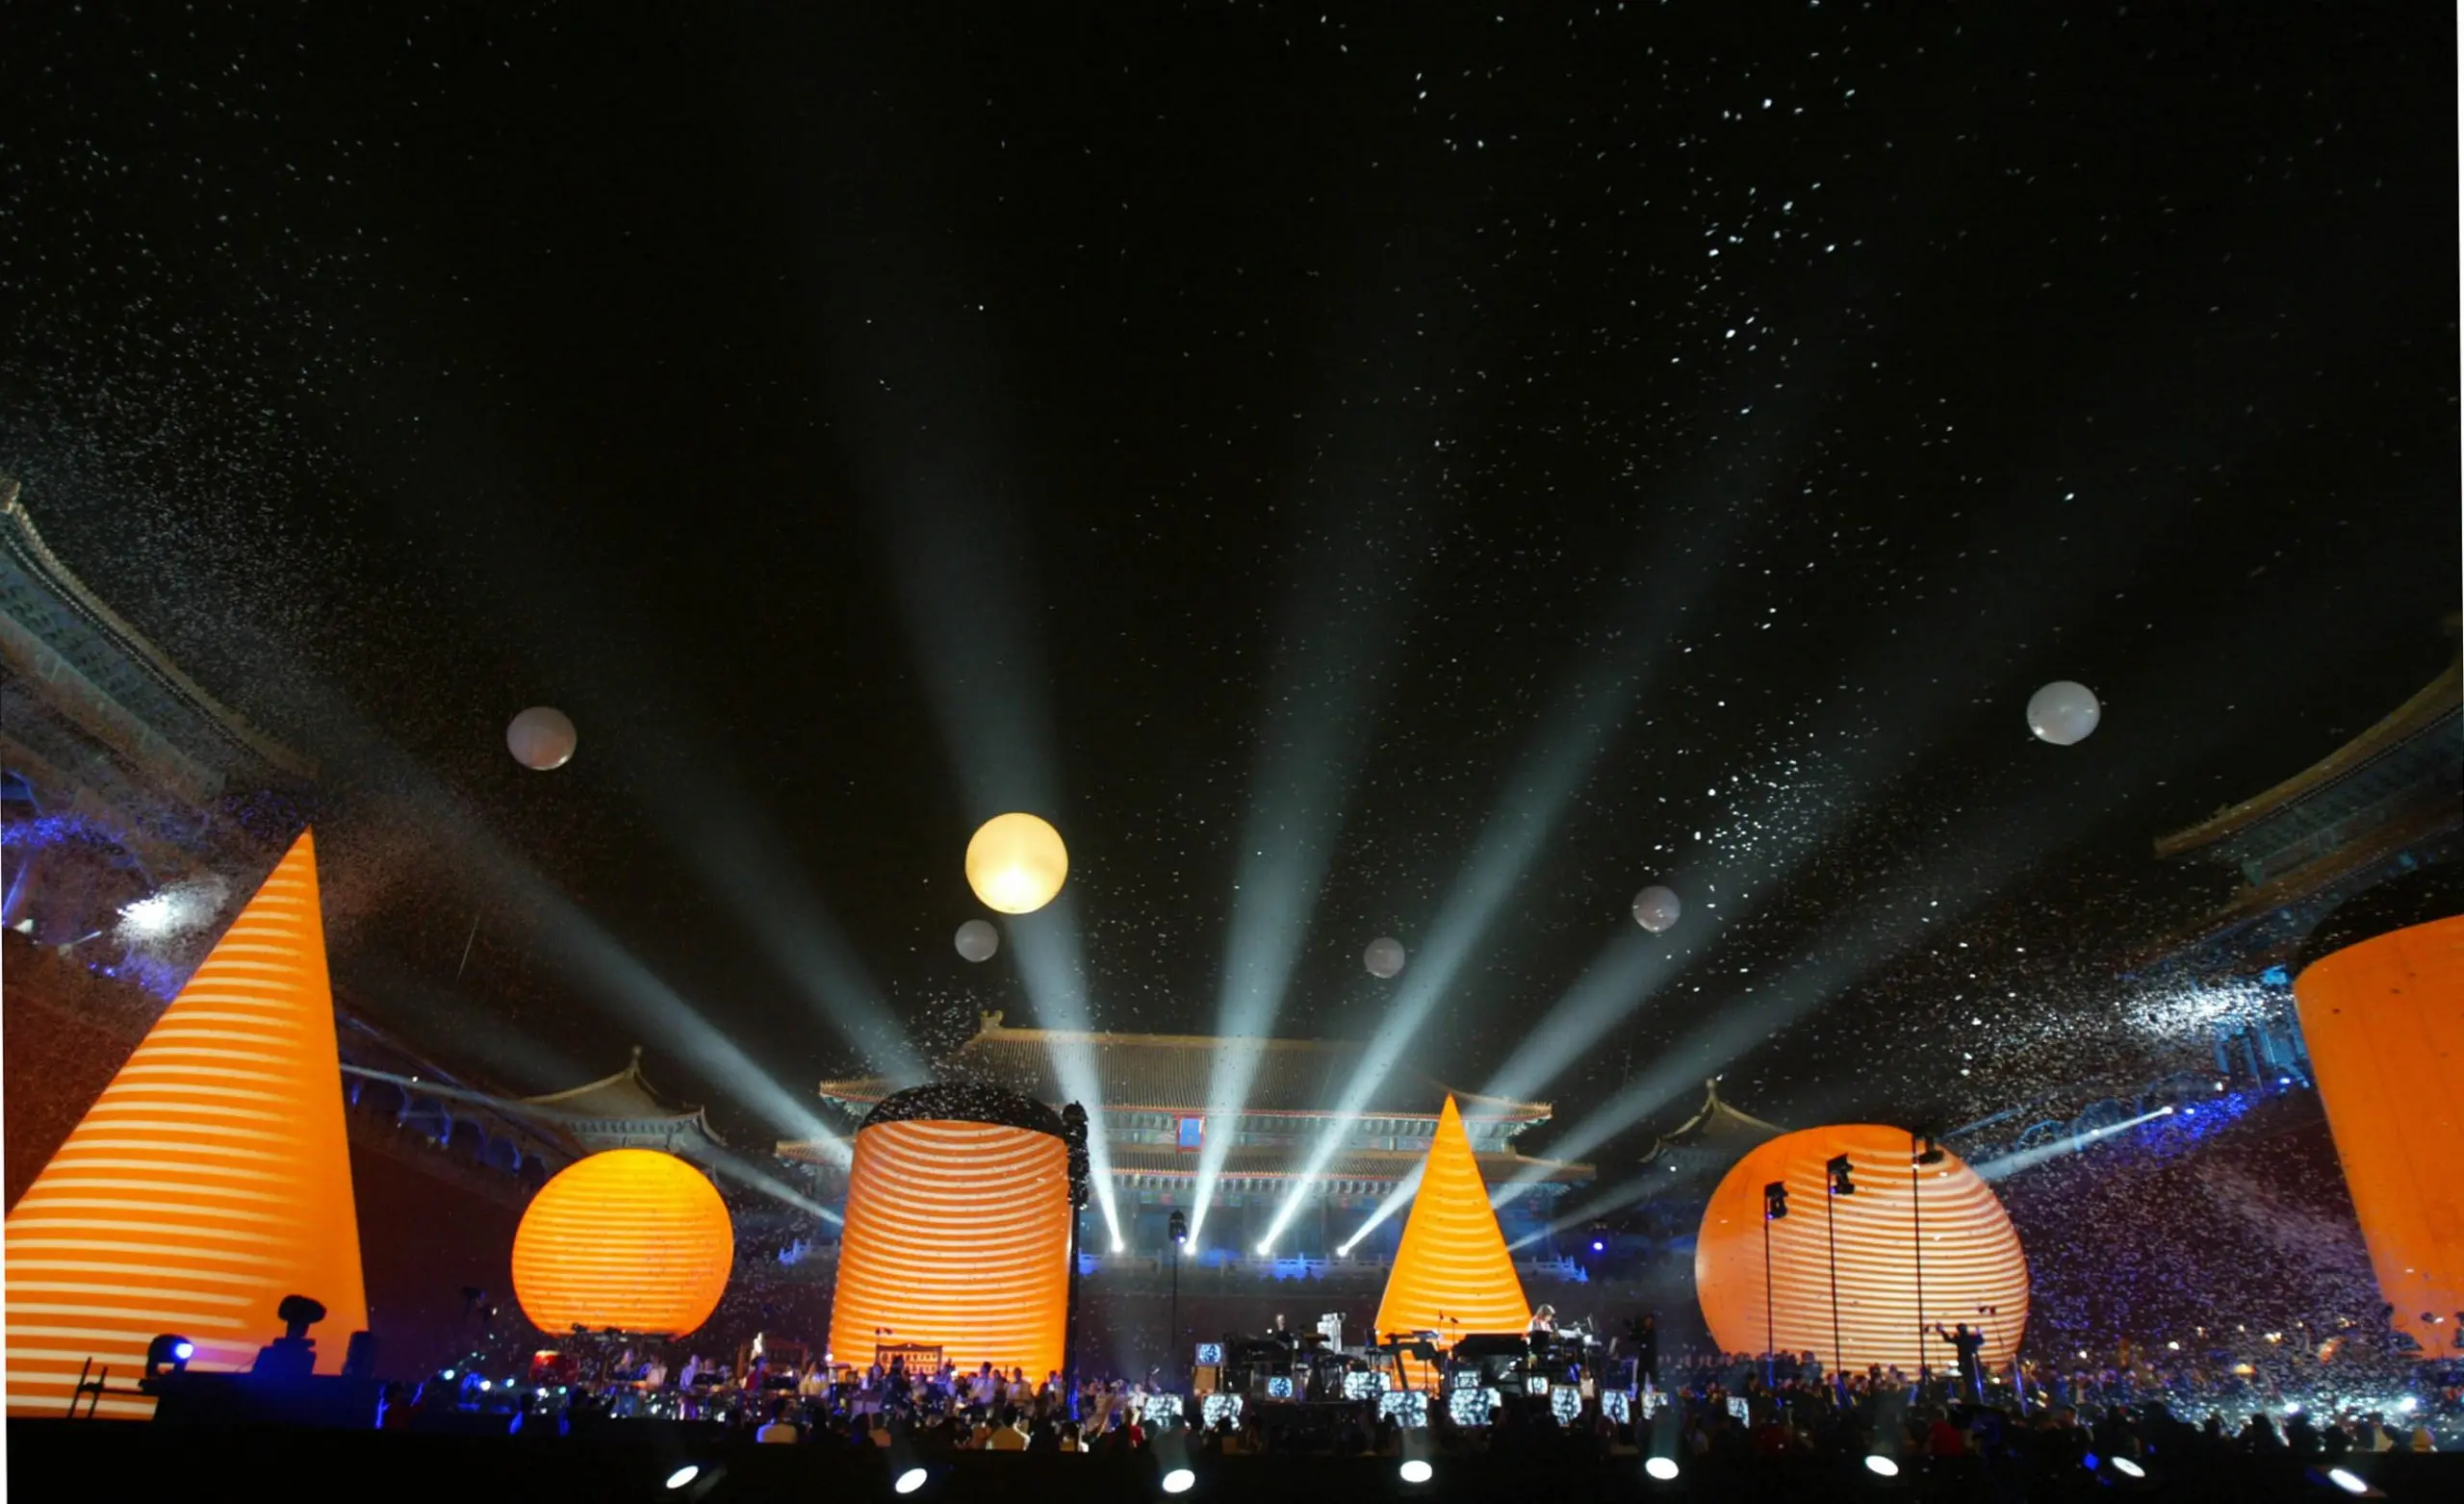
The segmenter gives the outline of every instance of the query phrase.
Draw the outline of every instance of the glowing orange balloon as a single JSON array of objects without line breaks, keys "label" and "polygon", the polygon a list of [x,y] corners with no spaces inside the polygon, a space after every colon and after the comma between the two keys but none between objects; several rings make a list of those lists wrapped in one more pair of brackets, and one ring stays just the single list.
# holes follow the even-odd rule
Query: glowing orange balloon
[{"label": "glowing orange balloon", "polygon": [[987,906],[1004,914],[1026,914],[1045,906],[1059,894],[1068,872],[1067,851],[1059,833],[1048,822],[1031,813],[1012,812],[988,820],[973,834],[965,854],[965,874],[972,890]]},{"label": "glowing orange balloon", "polygon": [[716,1188],[699,1169],[674,1155],[646,1149],[618,1149],[588,1156],[556,1174],[533,1198],[515,1235],[511,1272],[518,1301],[534,1325],[551,1334],[566,1334],[573,1326],[680,1337],[699,1328],[712,1313],[729,1281],[734,1248],[731,1217]]},{"label": "glowing orange balloon", "polygon": [[114,1376],[94,1414],[128,1418],[151,1415],[154,1400],[127,1392],[153,1336],[181,1335],[194,1341],[193,1370],[246,1369],[260,1347],[284,1334],[275,1308],[292,1292],[321,1300],[329,1313],[314,1334],[318,1370],[339,1371],[350,1335],[368,1324],[313,837],[304,831],[6,1218],[8,1408],[11,1414],[63,1415],[87,1360]]},{"label": "glowing orange balloon", "polygon": [[[1053,1120],[1048,1130],[1010,1123],[963,1120],[970,1109],[952,1087],[927,1086],[887,1099],[856,1135],[830,1335],[832,1353],[840,1363],[867,1364],[885,1343],[936,1346],[962,1367],[1022,1368],[1037,1381],[1064,1366],[1070,1226],[1066,1151],[1049,1109],[1016,1103]],[[885,1110],[918,1114],[882,1121]]]},{"label": "glowing orange balloon", "polygon": [[2429,1353],[2450,1349],[2464,1298],[2464,1188],[2457,1185],[2457,1167],[2464,1164],[2464,915],[2392,930],[2335,951],[2305,967],[2294,981],[2303,1038],[2384,1302],[2394,1306],[2394,1320]]},{"label": "glowing orange balloon", "polygon": [[[1729,1171],[1707,1205],[1694,1260],[1698,1293],[1714,1341],[1729,1352],[1814,1352],[1825,1365],[1861,1369],[1880,1363],[1914,1374],[1922,1362],[1941,1369],[1955,1363],[1955,1351],[1930,1329],[1965,1322],[1986,1336],[1981,1357],[1989,1364],[2008,1364],[2019,1346],[2029,1309],[2029,1273],[2015,1231],[1989,1185],[1969,1166],[1945,1151],[1942,1162],[1914,1170],[1909,1131],[1881,1125],[1844,1125],[1792,1133],[1758,1146]],[[1769,1222],[1769,1306],[1765,1302],[1764,1186],[1776,1180],[1787,1186],[1787,1216]],[[1849,1157],[1853,1194],[1832,1198],[1826,1163],[1842,1153]],[[1839,1340],[1835,1354],[1832,1297],[1832,1236],[1836,1245]],[[1922,1215],[1922,1328],[1919,1319],[1916,1230]]]}]

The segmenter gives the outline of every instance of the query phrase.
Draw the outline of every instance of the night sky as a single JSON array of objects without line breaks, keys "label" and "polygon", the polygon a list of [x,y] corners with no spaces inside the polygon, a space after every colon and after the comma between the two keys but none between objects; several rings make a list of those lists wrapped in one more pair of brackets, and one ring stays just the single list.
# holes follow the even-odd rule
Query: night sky
[{"label": "night sky", "polygon": [[[1020,923],[1076,928],[1091,1018],[1121,1030],[1214,1032],[1239,898],[1291,900],[1297,956],[1275,1032],[1368,1037],[1400,990],[1361,966],[1373,937],[1460,959],[1407,1059],[1474,1090],[1596,962],[1612,1026],[1537,1089],[1568,1122],[1653,1070],[1692,1083],[1593,1156],[1609,1165],[1691,1109],[1707,1073],[1765,1117],[1955,1121],[2085,1076],[2166,1068],[2122,964],[2225,897],[2226,874],[2159,866],[2148,842],[2297,771],[2395,708],[2455,652],[2458,520],[2454,17],[2442,6],[1711,5],[1557,8],[1310,6],[477,8],[20,9],[0,25],[0,463],[68,564],[218,694],[322,762],[319,833],[345,1000],[454,1062],[524,1090],[573,1084],[648,1046],[654,1079],[756,1140],[783,1124],[673,1021],[705,1019],[789,1098],[882,1058],[831,1020],[886,1016],[929,1056],[969,1033],[979,1007],[1037,1019],[1014,958],[959,959],[966,836],[1000,806],[1052,818],[1073,854],[1066,907]],[[2028,736],[2027,697],[2058,677],[2095,688],[2104,725],[2070,749]],[[506,719],[536,702],[573,715],[580,753],[546,776],[507,757]],[[1684,922],[1654,940],[1626,912],[1647,881],[1684,895]]]}]

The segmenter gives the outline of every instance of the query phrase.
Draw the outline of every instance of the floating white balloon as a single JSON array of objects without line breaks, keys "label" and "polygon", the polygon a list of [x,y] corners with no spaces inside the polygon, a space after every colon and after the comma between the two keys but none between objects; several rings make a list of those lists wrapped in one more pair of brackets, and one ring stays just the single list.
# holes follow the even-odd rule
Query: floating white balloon
[{"label": "floating white balloon", "polygon": [[572,721],[560,711],[547,706],[535,706],[520,712],[507,727],[506,743],[516,760],[533,771],[550,771],[562,767],[572,758],[578,744],[578,732]]},{"label": "floating white balloon", "polygon": [[2094,694],[2085,686],[2073,681],[2055,681],[2039,688],[2027,704],[2026,719],[2031,731],[2040,739],[2052,745],[2068,746],[2083,740],[2096,728],[2100,718],[2100,705]]},{"label": "floating white balloon", "polygon": [[1664,932],[1673,927],[1681,915],[1682,907],[1680,896],[1667,886],[1655,884],[1647,887],[1637,894],[1631,906],[1634,920],[1646,930],[1656,933]]},{"label": "floating white balloon", "polygon": [[961,925],[956,931],[955,944],[958,954],[970,962],[980,962],[989,959],[999,949],[999,932],[991,923],[981,919],[971,919]]},{"label": "floating white balloon", "polygon": [[1406,951],[1399,941],[1390,937],[1381,937],[1373,941],[1364,952],[1364,963],[1371,974],[1381,979],[1391,979],[1402,971],[1406,962]]}]

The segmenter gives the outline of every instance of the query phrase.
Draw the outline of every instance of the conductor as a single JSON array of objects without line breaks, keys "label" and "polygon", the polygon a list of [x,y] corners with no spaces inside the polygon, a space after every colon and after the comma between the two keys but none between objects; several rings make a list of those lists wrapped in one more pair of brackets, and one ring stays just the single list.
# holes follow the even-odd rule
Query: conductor
[{"label": "conductor", "polygon": [[1960,1386],[1974,1402],[1982,1404],[1984,1398],[1981,1352],[1985,1339],[1982,1331],[1974,1331],[1964,1322],[1958,1324],[1955,1331],[1946,1332],[1938,1321],[1933,1330],[1955,1348]]}]

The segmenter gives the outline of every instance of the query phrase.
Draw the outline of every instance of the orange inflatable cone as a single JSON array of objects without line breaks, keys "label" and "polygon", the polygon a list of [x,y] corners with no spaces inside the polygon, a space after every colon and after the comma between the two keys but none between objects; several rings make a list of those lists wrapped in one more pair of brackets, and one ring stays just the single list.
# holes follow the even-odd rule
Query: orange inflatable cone
[{"label": "orange inflatable cone", "polygon": [[[1530,1313],[1453,1099],[1448,1096],[1375,1321],[1377,1337],[1435,1331],[1447,1346],[1471,1333],[1523,1333],[1528,1329]],[[1417,1387],[1426,1376],[1410,1374]]]},{"label": "orange inflatable cone", "polygon": [[283,1330],[276,1304],[294,1292],[321,1301],[328,1315],[317,1329],[319,1372],[339,1372],[348,1336],[368,1324],[313,841],[304,831],[6,1219],[6,1409],[11,1415],[65,1415],[83,1365],[111,1371],[96,1415],[150,1416],[154,1403],[133,1393],[153,1337],[177,1334],[193,1341],[192,1370],[241,1370]]}]

